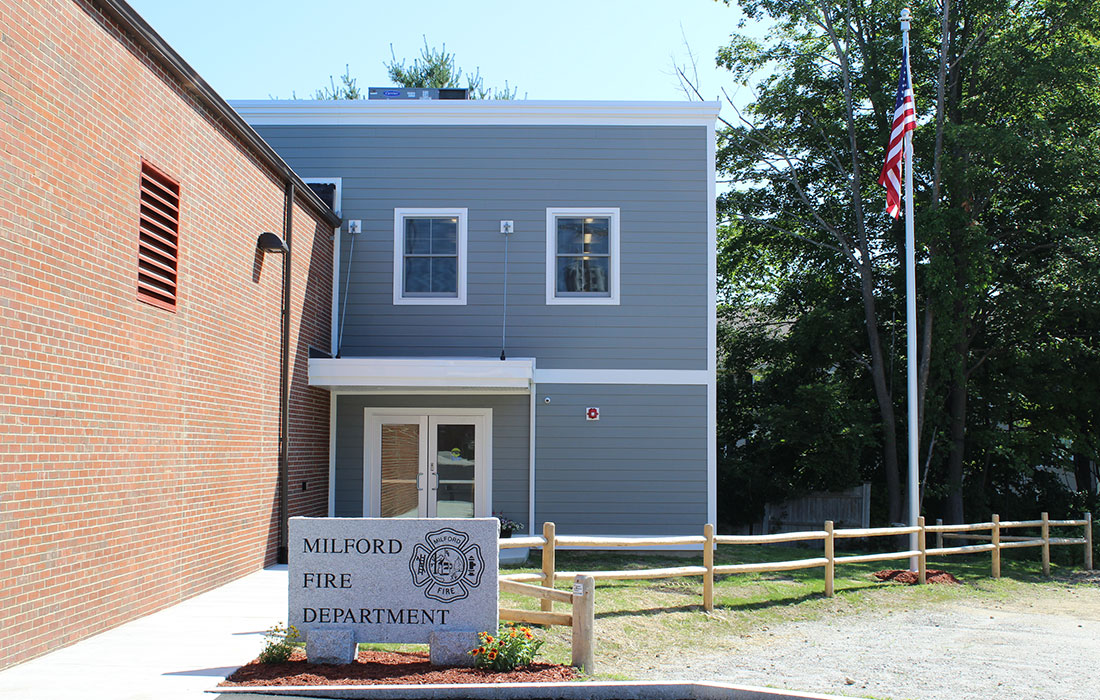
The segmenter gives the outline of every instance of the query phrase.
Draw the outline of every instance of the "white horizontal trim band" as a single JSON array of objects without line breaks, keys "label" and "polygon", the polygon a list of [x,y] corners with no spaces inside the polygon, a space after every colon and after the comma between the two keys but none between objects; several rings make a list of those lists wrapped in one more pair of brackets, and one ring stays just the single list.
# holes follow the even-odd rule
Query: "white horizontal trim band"
[{"label": "white horizontal trim band", "polygon": [[641,369],[608,370],[600,369],[536,369],[532,358],[519,358],[502,361],[495,358],[352,358],[310,358],[309,363],[309,385],[340,391],[367,390],[371,391],[404,390],[528,391],[531,383],[569,384],[640,385],[708,385],[713,378],[710,370],[663,370]]},{"label": "white horizontal trim band", "polygon": [[513,124],[548,125],[625,125],[712,126],[717,118],[720,106],[718,102],[594,101],[546,101],[524,100],[503,101],[449,100],[368,100],[334,101],[312,100],[234,100],[229,103],[250,125],[309,124],[382,125],[386,124],[409,125],[466,124],[494,125]]},{"label": "white horizontal trim band", "polygon": [[373,390],[392,389],[471,389],[527,392],[529,388],[535,362],[529,358],[501,361],[494,358],[354,358],[310,358],[309,363],[309,384],[334,390],[367,389]]},{"label": "white horizontal trim band", "polygon": [[707,385],[711,375],[707,370],[604,370],[582,369],[534,369],[534,379],[535,383],[584,384],[635,384],[668,385]]}]

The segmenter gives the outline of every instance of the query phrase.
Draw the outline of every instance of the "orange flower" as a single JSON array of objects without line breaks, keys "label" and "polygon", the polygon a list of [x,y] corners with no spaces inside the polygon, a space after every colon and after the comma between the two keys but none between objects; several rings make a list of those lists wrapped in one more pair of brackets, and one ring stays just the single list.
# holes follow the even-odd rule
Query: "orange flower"
[{"label": "orange flower", "polygon": [[512,628],[510,631],[510,636],[514,638],[515,637],[516,637],[518,633],[516,629]]},{"label": "orange flower", "polygon": [[485,638],[486,640],[486,642],[491,643],[495,640],[494,639],[492,636],[487,634]]},{"label": "orange flower", "polygon": [[489,660],[495,660],[498,654],[496,650],[492,650],[490,651],[489,651],[487,656]]},{"label": "orange flower", "polygon": [[524,629],[525,638],[529,640],[533,638],[533,635],[529,629],[525,628]]},{"label": "orange flower", "polygon": [[470,653],[474,656],[476,656],[484,652],[484,650],[481,646],[477,648],[473,649]]}]

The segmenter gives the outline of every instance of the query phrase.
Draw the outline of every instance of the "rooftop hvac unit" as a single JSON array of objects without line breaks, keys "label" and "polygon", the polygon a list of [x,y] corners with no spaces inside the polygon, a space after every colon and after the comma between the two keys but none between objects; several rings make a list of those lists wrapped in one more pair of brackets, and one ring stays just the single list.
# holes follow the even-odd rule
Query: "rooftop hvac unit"
[{"label": "rooftop hvac unit", "polygon": [[373,100],[468,100],[468,89],[452,88],[416,88],[394,87],[369,87],[368,92],[368,99]]}]

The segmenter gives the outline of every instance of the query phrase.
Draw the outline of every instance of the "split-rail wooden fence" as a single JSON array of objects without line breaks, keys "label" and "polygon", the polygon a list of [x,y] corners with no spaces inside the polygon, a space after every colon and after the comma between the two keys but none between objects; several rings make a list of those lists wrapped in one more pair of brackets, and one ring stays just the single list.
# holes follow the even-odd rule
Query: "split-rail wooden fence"
[{"label": "split-rail wooden fence", "polygon": [[[574,625],[574,650],[576,646],[576,597],[564,592],[550,593],[557,581],[584,577],[619,580],[698,576],[703,578],[703,606],[708,612],[714,608],[714,576],[719,575],[824,568],[825,596],[833,597],[835,567],[839,564],[896,560],[916,558],[918,563],[918,583],[926,583],[926,558],[990,552],[992,578],[999,578],[1002,550],[1040,546],[1044,576],[1050,574],[1050,547],[1057,545],[1084,545],[1084,569],[1093,569],[1092,516],[1086,513],[1080,520],[1051,520],[1045,511],[1039,520],[1003,521],[995,514],[989,522],[945,525],[938,521],[936,525],[926,525],[923,517],[918,518],[918,526],[834,529],[832,521],[826,521],[822,530],[758,535],[716,535],[712,524],[705,525],[703,536],[645,537],[582,537],[557,535],[554,522],[545,522],[542,536],[516,537],[500,540],[500,548],[540,548],[542,552],[542,572],[500,575],[501,590],[540,597],[542,612],[501,610],[502,619],[520,619],[537,624]],[[601,549],[657,546],[702,546],[702,565],[615,571],[566,572],[556,570],[556,552],[558,547]],[[714,564],[715,546],[726,544],[765,544],[822,541],[823,556],[797,560],[721,565]],[[910,550],[837,556],[835,550],[836,540],[904,535],[916,533],[917,547]],[[1083,527],[1082,537],[1050,537],[1050,528]],[[552,612],[554,601],[574,603],[574,614],[570,616]],[[984,543],[945,547],[944,538],[980,539]],[[1040,536],[1011,536],[1004,532],[1022,528],[1039,528]],[[935,535],[935,547],[927,548],[927,535]],[[520,586],[525,582],[537,582],[541,585]]]}]

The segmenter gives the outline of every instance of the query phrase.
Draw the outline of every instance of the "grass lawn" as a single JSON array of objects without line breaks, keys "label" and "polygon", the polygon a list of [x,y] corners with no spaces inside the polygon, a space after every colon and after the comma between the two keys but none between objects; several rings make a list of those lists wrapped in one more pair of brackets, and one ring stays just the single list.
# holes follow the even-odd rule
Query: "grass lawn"
[{"label": "grass lawn", "polygon": [[[1058,575],[1071,572],[1069,551],[1059,551],[1055,561],[1066,561],[1065,569],[1052,564],[1052,579],[1043,578],[1037,551],[1002,552],[1002,579],[991,579],[989,553],[928,560],[928,568],[945,569],[965,584],[910,586],[880,583],[870,575],[876,570],[908,567],[907,560],[839,565],[836,570],[834,599],[825,598],[823,568],[788,572],[716,576],[714,612],[709,614],[702,609],[702,577],[625,581],[597,581],[595,598],[597,679],[626,679],[635,660],[651,659],[672,664],[717,637],[752,636],[781,623],[871,611],[888,612],[973,599],[1015,599],[1038,594],[1045,587],[1058,586]],[[701,565],[701,554],[684,556],[626,551],[622,553],[557,551],[558,571],[614,570]],[[717,565],[820,557],[820,548],[721,545],[714,558]],[[570,663],[570,629],[555,626],[539,633],[546,641],[540,656],[547,661]],[[538,600],[501,593],[501,606],[537,610]],[[525,566],[506,566],[501,573],[539,572],[539,553],[536,549]],[[555,602],[555,610],[566,611],[569,606]],[[558,587],[567,589],[572,582],[558,581]]]}]

